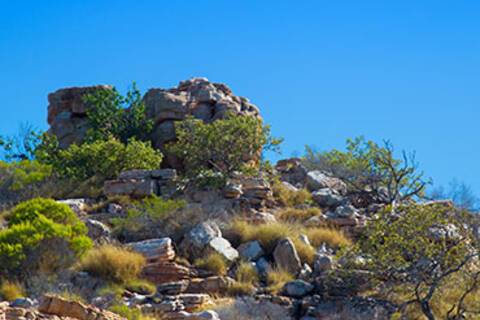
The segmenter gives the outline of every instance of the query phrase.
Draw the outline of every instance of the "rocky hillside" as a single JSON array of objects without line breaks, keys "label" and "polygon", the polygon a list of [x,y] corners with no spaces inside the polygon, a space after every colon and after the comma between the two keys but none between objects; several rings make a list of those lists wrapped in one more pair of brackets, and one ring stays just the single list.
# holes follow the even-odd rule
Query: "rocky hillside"
[{"label": "rocky hillside", "polygon": [[237,96],[225,85],[194,77],[170,89],[150,89],[142,96],[129,95],[122,97],[111,85],[61,89],[49,95],[48,115],[49,131],[37,137],[33,153],[0,164],[0,199],[5,210],[0,217],[0,302],[0,319],[260,319],[478,319],[478,260],[476,219],[471,213],[458,209],[449,201],[427,201],[424,193],[427,180],[418,171],[413,157],[396,158],[390,145],[381,145],[360,139],[349,141],[347,151],[309,152],[303,157],[280,160],[274,165],[258,157],[264,149],[278,145],[278,139],[271,138],[258,109],[245,98]]}]

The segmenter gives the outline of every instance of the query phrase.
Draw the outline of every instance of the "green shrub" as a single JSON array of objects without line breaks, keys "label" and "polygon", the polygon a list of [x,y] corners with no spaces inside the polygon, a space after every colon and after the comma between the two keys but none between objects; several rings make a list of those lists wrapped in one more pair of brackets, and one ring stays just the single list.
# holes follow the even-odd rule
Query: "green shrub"
[{"label": "green shrub", "polygon": [[246,163],[251,160],[259,160],[262,149],[267,149],[278,145],[280,141],[271,137],[269,126],[263,126],[261,120],[251,116],[236,116],[230,115],[225,119],[217,120],[207,124],[200,120],[189,118],[176,124],[177,141],[168,145],[167,150],[182,159],[188,177],[195,178],[201,174],[210,177],[217,175],[228,177],[235,171],[248,172],[258,167],[258,162],[249,167]]},{"label": "green shrub", "polygon": [[90,274],[118,284],[126,284],[137,279],[146,263],[146,259],[140,254],[121,247],[107,244],[90,250],[81,260],[77,268]]},{"label": "green shrub", "polygon": [[[38,268],[40,263],[45,261],[45,255],[50,257],[49,265],[54,268],[56,263],[69,263],[67,256],[71,253],[72,257],[81,255],[92,246],[92,241],[86,236],[87,228],[67,205],[58,203],[53,200],[40,198],[36,198],[17,205],[7,216],[8,228],[0,231],[0,273],[6,273],[25,271],[21,267],[25,261],[32,268]],[[60,244],[65,244],[65,252],[60,251]],[[52,248],[51,243],[59,244],[59,248]],[[51,260],[52,257],[60,261]]]},{"label": "green shrub", "polygon": [[156,196],[152,196],[129,204],[129,208],[125,217],[111,219],[111,222],[114,227],[114,231],[117,236],[128,239],[134,235],[143,234],[147,234],[149,230],[162,223],[170,217],[174,218],[172,215],[178,210],[185,207],[185,201],[168,199],[168,200]]},{"label": "green shrub", "polygon": [[21,160],[23,161],[6,162],[0,161],[0,203],[14,203],[34,197],[47,195],[49,191],[46,186],[52,173],[52,169],[51,166],[43,164],[35,160]]},{"label": "green shrub", "polygon": [[87,115],[90,128],[87,132],[86,142],[92,142],[99,140],[106,140],[110,137],[114,137],[123,143],[126,143],[133,138],[144,141],[148,139],[153,127],[153,121],[147,117],[145,108],[140,91],[137,88],[134,82],[132,88],[127,92],[126,96],[122,96],[115,88],[109,89],[100,89],[90,94],[85,95],[84,99],[91,107],[87,109]]},{"label": "green shrub", "polygon": [[98,140],[91,143],[85,143],[81,145],[72,144],[66,150],[43,150],[39,153],[39,157],[42,162],[52,165],[54,172],[62,178],[71,179],[78,181],[82,181],[96,177],[102,184],[104,180],[115,178],[120,172],[131,169],[155,169],[159,167],[163,157],[160,151],[154,150],[149,143],[131,139],[126,145],[113,137],[107,140]]}]

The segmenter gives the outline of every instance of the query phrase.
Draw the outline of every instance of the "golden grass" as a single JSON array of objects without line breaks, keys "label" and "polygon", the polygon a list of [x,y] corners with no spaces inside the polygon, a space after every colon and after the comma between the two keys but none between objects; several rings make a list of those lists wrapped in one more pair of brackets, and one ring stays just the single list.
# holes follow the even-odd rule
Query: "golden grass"
[{"label": "golden grass", "polygon": [[313,266],[316,251],[314,247],[304,242],[297,236],[295,237],[290,238],[292,241],[295,247],[300,259],[303,263],[307,263],[311,266]]},{"label": "golden grass", "polygon": [[293,191],[289,189],[285,186],[279,181],[273,184],[272,188],[273,194],[278,203],[283,206],[288,206],[293,207],[304,204],[309,203],[312,199],[312,195],[308,190],[304,189],[300,189],[297,191]]},{"label": "golden grass", "polygon": [[258,283],[259,279],[258,273],[254,265],[250,264],[252,263],[241,261],[237,268],[237,269],[235,277],[238,282],[253,284]]},{"label": "golden grass", "polygon": [[278,218],[283,221],[295,223],[298,222],[304,222],[310,218],[314,216],[318,216],[322,213],[320,209],[315,207],[311,207],[311,208],[302,209],[296,208],[286,208],[279,211],[277,215]]},{"label": "golden grass", "polygon": [[227,294],[231,296],[239,296],[250,295],[254,294],[255,290],[255,286],[249,283],[239,282],[238,281],[233,283],[227,288]]},{"label": "golden grass", "polygon": [[242,243],[255,240],[258,240],[267,253],[271,253],[274,249],[278,241],[290,235],[294,232],[293,226],[289,224],[283,223],[253,224],[240,220],[235,220],[231,226],[232,232],[237,235],[240,239]]},{"label": "golden grass", "polygon": [[275,294],[279,292],[287,282],[294,280],[294,276],[290,273],[289,272],[282,269],[277,268],[272,270],[267,273],[267,286],[268,284],[267,290],[271,293]]},{"label": "golden grass", "polygon": [[18,298],[24,297],[25,295],[23,287],[20,283],[13,281],[6,280],[1,283],[0,288],[0,297],[7,301],[12,301]]},{"label": "golden grass", "polygon": [[[336,248],[350,245],[351,241],[341,231],[333,229],[321,227],[317,227],[307,228],[300,224],[296,223],[290,223],[282,221],[273,223],[263,224],[252,224],[242,220],[235,220],[230,227],[230,232],[237,238],[239,238],[242,243],[255,240],[259,241],[267,254],[272,253],[279,240],[288,237],[294,242],[298,253],[303,262],[312,263],[315,253],[315,249],[325,243],[332,248]],[[312,246],[303,243],[298,237],[303,234],[307,236]]]},{"label": "golden grass", "polygon": [[217,275],[224,275],[228,272],[228,267],[227,262],[223,256],[217,253],[212,253],[207,256],[208,257],[198,259],[194,261],[194,265],[199,268],[209,271]]},{"label": "golden grass", "polygon": [[336,248],[348,246],[352,244],[351,240],[345,235],[342,231],[329,228],[323,228],[319,227],[317,228],[308,228],[304,231],[308,238],[311,244],[315,247],[319,247],[324,243],[333,248]]},{"label": "golden grass", "polygon": [[112,282],[125,284],[137,279],[146,263],[146,259],[140,254],[121,247],[107,244],[90,250],[79,263],[78,269]]}]

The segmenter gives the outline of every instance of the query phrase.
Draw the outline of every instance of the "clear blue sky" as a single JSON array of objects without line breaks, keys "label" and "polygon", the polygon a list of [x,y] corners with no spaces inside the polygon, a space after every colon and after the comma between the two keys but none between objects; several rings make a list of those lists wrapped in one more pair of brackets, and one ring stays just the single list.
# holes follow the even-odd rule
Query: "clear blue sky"
[{"label": "clear blue sky", "polygon": [[284,137],[284,157],[302,151],[306,143],[324,149],[343,146],[346,138],[361,135],[377,140],[388,138],[400,149],[416,150],[422,166],[437,184],[445,184],[454,177],[463,180],[480,193],[479,157],[480,153],[480,86],[480,1],[257,1],[198,1],[101,1],[97,0],[67,1],[0,1],[0,133],[14,134],[20,122],[29,122],[46,129],[47,93],[62,87],[98,84],[113,84],[123,91],[134,79],[142,90],[176,85],[180,80],[195,76],[205,76],[214,81],[227,83],[238,94],[246,96],[259,106],[276,135]]}]

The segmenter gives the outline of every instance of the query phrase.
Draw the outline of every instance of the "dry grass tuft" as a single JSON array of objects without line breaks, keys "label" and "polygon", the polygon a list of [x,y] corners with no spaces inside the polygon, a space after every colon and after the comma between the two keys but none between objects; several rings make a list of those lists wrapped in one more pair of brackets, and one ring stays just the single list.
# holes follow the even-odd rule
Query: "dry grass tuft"
[{"label": "dry grass tuft", "polygon": [[314,247],[304,242],[303,242],[298,236],[290,238],[292,241],[302,262],[307,263],[311,266],[313,266],[316,251]]},{"label": "dry grass tuft", "polygon": [[0,288],[0,297],[7,301],[12,301],[18,298],[24,297],[25,295],[23,286],[20,283],[13,281],[6,280],[1,283]]},{"label": "dry grass tuft", "polygon": [[[332,248],[336,248],[350,245],[351,241],[345,236],[343,232],[333,229],[321,227],[307,228],[297,223],[279,222],[264,224],[253,224],[240,220],[235,220],[230,227],[230,232],[242,243],[255,240],[258,240],[267,253],[272,253],[279,240],[288,237],[292,239],[303,262],[312,263],[315,252],[315,249],[325,243]],[[303,234],[307,236],[313,246],[310,246],[300,241],[299,236]]]},{"label": "dry grass tuft", "polygon": [[224,275],[228,272],[228,267],[226,259],[221,255],[217,253],[211,253],[205,258],[198,259],[194,261],[194,265],[199,268],[209,271],[217,275]]},{"label": "dry grass tuft", "polygon": [[290,235],[294,232],[292,225],[287,224],[278,222],[279,223],[257,224],[251,224],[245,221],[237,220],[232,223],[231,227],[231,231],[239,237],[242,243],[254,240],[258,240],[267,253],[271,253],[274,249],[278,241]]},{"label": "dry grass tuft", "polygon": [[311,208],[302,209],[296,208],[286,208],[278,212],[277,216],[280,220],[293,223],[299,223],[304,222],[310,218],[316,216],[320,215],[322,213],[320,209],[315,207],[311,207]]},{"label": "dry grass tuft", "polygon": [[305,232],[311,244],[315,247],[320,247],[324,243],[333,248],[345,247],[351,245],[351,241],[342,231],[329,228],[323,228],[320,227],[316,228],[306,228]]},{"label": "dry grass tuft", "polygon": [[285,206],[293,207],[309,203],[312,199],[312,195],[308,190],[304,189],[300,189],[296,191],[291,190],[280,182],[274,183],[272,187],[273,194],[275,198],[280,205]]},{"label": "dry grass tuft", "polygon": [[270,293],[277,294],[283,287],[287,282],[294,280],[294,276],[290,273],[289,272],[282,269],[273,269],[267,273],[267,285],[268,285],[267,289]]},{"label": "dry grass tuft", "polygon": [[140,254],[118,246],[117,246],[107,244],[90,250],[80,262],[78,266],[78,269],[112,282],[125,284],[137,279],[146,263],[146,259]]}]

